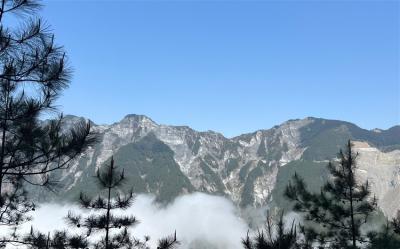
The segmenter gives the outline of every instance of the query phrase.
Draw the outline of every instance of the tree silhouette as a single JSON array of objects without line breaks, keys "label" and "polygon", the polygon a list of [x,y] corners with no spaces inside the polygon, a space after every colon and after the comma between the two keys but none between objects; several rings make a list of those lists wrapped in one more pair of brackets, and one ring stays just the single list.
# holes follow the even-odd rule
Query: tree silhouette
[{"label": "tree silhouette", "polygon": [[275,227],[268,212],[267,219],[265,231],[259,231],[257,235],[253,239],[248,234],[246,238],[242,240],[242,244],[245,249],[293,249],[298,247],[296,242],[297,238],[297,234],[295,226],[293,220],[291,227],[287,232],[285,229],[285,224],[283,220],[283,212],[281,212],[279,219]]},{"label": "tree silhouette", "polygon": [[34,231],[32,227],[29,234],[25,235],[20,243],[25,244],[26,249],[84,249],[88,248],[89,243],[86,237],[78,235],[71,235],[64,231],[54,231],[52,234],[48,233],[47,235],[38,231]]},{"label": "tree silhouette", "polygon": [[382,230],[374,231],[370,231],[368,234],[370,245],[366,248],[369,249],[396,249],[400,248],[400,211],[398,211],[395,217],[390,221],[388,220],[386,224],[380,229]]},{"label": "tree silhouette", "polygon": [[395,233],[395,229],[389,221],[387,221],[387,223],[378,231],[371,231],[367,234],[369,239],[369,245],[365,248],[368,249],[396,249],[400,248],[400,235]]},{"label": "tree silhouette", "polygon": [[[52,121],[44,122],[40,120],[43,115],[56,112],[54,102],[60,94],[69,84],[71,70],[67,65],[65,53],[62,47],[55,45],[54,37],[40,19],[35,19],[34,15],[40,7],[39,1],[29,0],[0,0],[0,7],[0,169],[0,227],[18,226],[27,219],[26,213],[35,209],[35,205],[29,200],[24,185],[29,184],[49,187],[54,182],[50,180],[50,171],[67,168],[72,160],[84,150],[94,139],[90,133],[90,124],[85,122],[79,124],[71,128],[64,127],[62,115]],[[4,245],[15,238],[0,238],[0,247]]]},{"label": "tree silhouette", "polygon": [[321,246],[326,245],[332,248],[336,248],[340,249],[349,248],[354,249],[359,248],[362,243],[367,242],[367,237],[361,233],[361,226],[366,223],[368,217],[376,208],[376,198],[369,198],[370,192],[368,181],[362,184],[358,182],[355,176],[357,155],[353,152],[351,143],[349,140],[345,151],[340,150],[338,157],[338,163],[329,162],[328,167],[331,178],[321,189],[320,193],[313,193],[307,190],[306,185],[302,179],[295,174],[292,180],[288,185],[285,192],[285,196],[290,200],[295,201],[294,210],[304,213],[304,217],[308,224],[303,227],[303,234],[305,234],[306,244],[310,244],[310,240],[316,242]]},{"label": "tree silhouette", "polygon": [[395,217],[392,219],[391,224],[394,230],[394,232],[398,234],[399,236],[400,234],[400,211],[398,211]]},{"label": "tree silhouette", "polygon": [[[85,235],[89,237],[92,233],[103,232],[104,236],[98,241],[94,243],[94,248],[114,249],[119,248],[148,248],[147,243],[150,237],[145,237],[144,241],[132,237],[128,231],[129,228],[137,224],[137,219],[132,216],[120,215],[118,216],[113,213],[114,210],[125,210],[131,206],[134,198],[132,190],[128,195],[123,195],[119,190],[125,180],[124,171],[118,172],[117,171],[112,157],[110,163],[102,170],[97,170],[97,181],[101,190],[105,190],[105,194],[100,194],[95,198],[90,198],[83,193],[80,194],[80,203],[83,209],[97,211],[86,217],[80,215],[76,215],[70,212],[67,217],[69,224],[86,230]],[[158,249],[173,249],[178,243],[176,237],[176,233],[172,236],[159,240]]]}]

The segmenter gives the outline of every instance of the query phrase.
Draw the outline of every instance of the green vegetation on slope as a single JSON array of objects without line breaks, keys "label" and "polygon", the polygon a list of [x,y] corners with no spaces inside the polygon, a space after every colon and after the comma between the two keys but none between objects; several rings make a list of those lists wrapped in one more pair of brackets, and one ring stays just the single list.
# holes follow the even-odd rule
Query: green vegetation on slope
[{"label": "green vegetation on slope", "polygon": [[272,206],[280,208],[284,207],[288,211],[292,209],[291,207],[292,205],[289,201],[284,198],[284,192],[287,185],[292,176],[296,173],[303,178],[307,185],[310,190],[314,192],[318,192],[320,188],[327,179],[327,174],[326,163],[323,163],[304,160],[297,160],[289,163],[284,166],[280,167],[278,172],[277,179],[275,186],[272,192],[272,197],[273,201]]},{"label": "green vegetation on slope", "polygon": [[[180,170],[179,165],[175,162],[173,151],[165,144],[156,138],[154,134],[151,133],[136,143],[131,143],[121,147],[114,155],[115,163],[117,167],[124,168],[127,180],[121,189],[126,191],[132,189],[136,193],[151,193],[156,194],[158,201],[165,202],[169,202],[182,193],[194,191],[194,189],[189,180]],[[72,192],[77,195],[76,189],[84,189],[87,194],[92,195],[96,193],[96,186],[91,178],[88,182],[81,183],[74,187]],[[105,164],[109,163],[109,158]]]}]

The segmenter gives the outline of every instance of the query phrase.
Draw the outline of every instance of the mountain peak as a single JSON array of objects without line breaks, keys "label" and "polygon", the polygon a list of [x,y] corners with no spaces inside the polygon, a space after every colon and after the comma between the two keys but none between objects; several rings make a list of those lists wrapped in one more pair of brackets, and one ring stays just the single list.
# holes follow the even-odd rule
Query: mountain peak
[{"label": "mountain peak", "polygon": [[[375,189],[380,196],[391,199],[390,192],[385,186],[397,176],[392,174],[396,169],[400,146],[400,125],[380,132],[366,130],[348,122],[314,117],[308,117],[288,120],[269,129],[256,131],[228,139],[216,131],[196,131],[187,126],[173,126],[156,123],[146,115],[128,114],[121,120],[110,125],[96,126],[94,131],[99,134],[99,144],[91,147],[86,154],[82,154],[71,166],[71,170],[63,176],[60,184],[69,187],[61,192],[70,198],[82,189],[87,187],[91,175],[114,155],[119,164],[125,168],[132,179],[126,187],[133,188],[139,193],[143,192],[155,194],[159,198],[171,200],[181,194],[196,191],[227,195],[235,203],[243,207],[250,205],[257,206],[276,202],[276,205],[284,205],[280,193],[284,184],[294,172],[303,172],[313,184],[317,179],[321,179],[321,165],[325,165],[324,161],[332,159],[340,148],[350,139],[364,144],[363,151],[370,152],[362,160],[367,160],[362,165],[368,165],[363,169],[373,172],[366,176],[383,186]],[[72,115],[66,117],[66,126],[70,122],[81,119]],[[392,210],[386,206],[382,206],[387,213]],[[383,159],[375,160],[377,155]]]},{"label": "mountain peak", "polygon": [[145,123],[149,123],[153,125],[157,125],[157,123],[155,122],[150,118],[145,115],[133,114],[128,114],[120,121],[122,122],[127,121],[132,122]]}]

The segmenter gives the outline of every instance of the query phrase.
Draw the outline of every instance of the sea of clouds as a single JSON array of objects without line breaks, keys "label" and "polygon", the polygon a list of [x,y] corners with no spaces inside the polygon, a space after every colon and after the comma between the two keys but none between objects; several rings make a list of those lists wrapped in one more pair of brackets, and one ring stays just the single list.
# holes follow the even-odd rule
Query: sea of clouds
[{"label": "sea of clouds", "polygon": [[[138,195],[135,200],[134,204],[128,210],[122,211],[126,214],[132,214],[141,222],[131,230],[135,237],[142,238],[147,234],[151,237],[150,244],[154,249],[158,239],[173,234],[175,230],[180,244],[179,248],[184,249],[237,249],[242,248],[241,243],[241,239],[246,236],[249,229],[248,223],[243,218],[242,212],[228,199],[220,196],[214,196],[201,193],[195,193],[182,196],[177,198],[170,204],[166,206],[162,206],[154,201],[154,197],[150,195]],[[33,220],[29,223],[24,224],[21,232],[28,232],[31,226],[40,231],[46,233],[56,230],[60,230],[67,229],[71,232],[77,232],[77,230],[66,225],[64,218],[70,210],[76,213],[82,213],[82,210],[75,206],[69,206],[57,204],[43,204],[36,211],[31,213]],[[256,212],[248,211],[247,212],[251,219],[258,220],[263,215],[261,211]]]}]

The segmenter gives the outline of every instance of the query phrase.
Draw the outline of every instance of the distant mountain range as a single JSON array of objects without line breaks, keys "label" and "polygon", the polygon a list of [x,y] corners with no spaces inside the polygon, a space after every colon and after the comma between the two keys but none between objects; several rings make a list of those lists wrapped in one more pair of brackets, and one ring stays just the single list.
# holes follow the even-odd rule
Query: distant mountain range
[{"label": "distant mountain range", "polygon": [[[348,122],[309,117],[304,119],[290,120],[272,128],[242,135],[229,139],[219,133],[211,131],[200,132],[185,126],[173,126],[158,124],[146,116],[130,114],[119,122],[109,125],[93,125],[93,130],[99,134],[100,141],[77,159],[68,170],[56,173],[60,180],[60,188],[58,194],[33,191],[41,201],[55,200],[72,201],[78,197],[81,190],[93,195],[96,190],[94,176],[97,169],[109,161],[112,155],[118,167],[124,168],[128,180],[125,186],[126,190],[132,188],[137,193],[154,193],[160,202],[169,202],[179,195],[196,191],[226,196],[243,208],[248,205],[259,206],[267,204],[282,207],[288,204],[282,196],[284,188],[292,175],[296,172],[304,177],[310,188],[317,190],[326,177],[326,162],[334,158],[339,149],[343,147],[348,139],[354,140],[355,148],[360,153],[358,174],[361,180],[369,180],[372,190],[379,199],[379,205],[386,214],[391,216],[400,205],[400,125],[395,126],[387,130],[366,130]],[[64,125],[68,126],[81,121],[82,117],[66,116]]]}]

